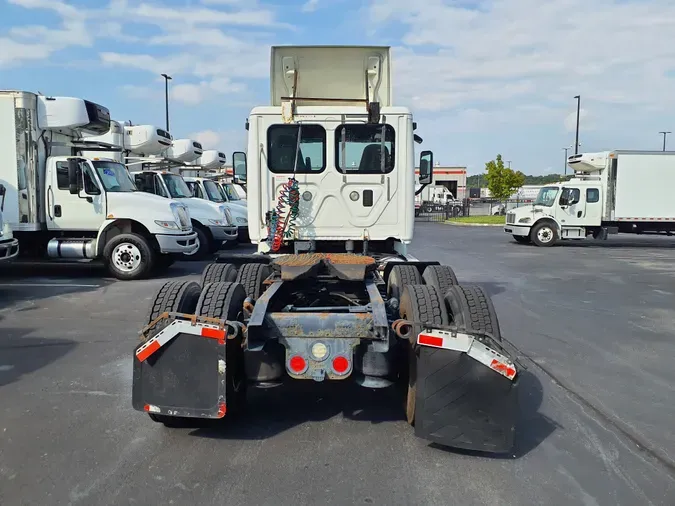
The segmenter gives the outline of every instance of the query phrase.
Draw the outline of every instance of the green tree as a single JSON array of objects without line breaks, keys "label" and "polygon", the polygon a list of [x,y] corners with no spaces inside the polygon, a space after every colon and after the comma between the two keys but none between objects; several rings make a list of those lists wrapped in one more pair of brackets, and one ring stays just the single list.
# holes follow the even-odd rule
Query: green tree
[{"label": "green tree", "polygon": [[519,171],[514,171],[508,168],[504,167],[504,163],[500,154],[498,154],[495,160],[492,160],[486,163],[486,176],[487,186],[491,193],[492,197],[500,201],[508,199],[512,193],[523,185],[525,181],[525,175]]}]

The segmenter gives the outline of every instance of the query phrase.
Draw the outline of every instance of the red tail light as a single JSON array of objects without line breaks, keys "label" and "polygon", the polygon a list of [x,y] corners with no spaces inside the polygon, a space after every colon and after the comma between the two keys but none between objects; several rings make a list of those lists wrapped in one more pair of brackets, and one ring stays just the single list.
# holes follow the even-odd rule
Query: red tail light
[{"label": "red tail light", "polygon": [[292,356],[288,362],[288,367],[291,372],[295,374],[302,374],[307,370],[308,366],[307,360],[303,357],[299,355],[294,355],[296,356]]},{"label": "red tail light", "polygon": [[345,374],[349,371],[350,367],[350,362],[346,357],[342,356],[338,356],[333,359],[332,364],[333,369],[335,373],[341,375]]}]

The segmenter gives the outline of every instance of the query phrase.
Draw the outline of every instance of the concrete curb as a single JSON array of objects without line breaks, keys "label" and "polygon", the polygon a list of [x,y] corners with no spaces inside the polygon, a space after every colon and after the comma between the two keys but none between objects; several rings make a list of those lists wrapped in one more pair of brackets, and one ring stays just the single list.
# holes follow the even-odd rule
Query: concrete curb
[{"label": "concrete curb", "polygon": [[461,223],[446,221],[445,224],[454,226],[473,227],[503,227],[506,225],[502,224],[491,224],[469,223]]}]

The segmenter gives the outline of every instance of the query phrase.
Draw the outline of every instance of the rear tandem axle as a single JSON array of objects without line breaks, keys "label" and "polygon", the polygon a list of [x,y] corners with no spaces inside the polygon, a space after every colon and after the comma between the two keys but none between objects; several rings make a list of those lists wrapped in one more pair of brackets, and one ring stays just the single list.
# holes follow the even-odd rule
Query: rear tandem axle
[{"label": "rear tandem axle", "polygon": [[386,261],[363,255],[315,253],[262,258],[254,254],[246,264],[215,263],[206,267],[201,282],[167,282],[156,295],[134,356],[133,408],[148,412],[153,420],[175,426],[182,417],[220,418],[244,407],[247,385],[273,386],[287,379],[338,380],[352,379],[367,388],[402,387],[406,418],[420,437],[451,447],[500,453],[512,450],[517,406],[518,368],[513,350],[506,350],[490,298],[477,286],[460,286],[451,268],[433,263],[418,263],[390,257]]}]

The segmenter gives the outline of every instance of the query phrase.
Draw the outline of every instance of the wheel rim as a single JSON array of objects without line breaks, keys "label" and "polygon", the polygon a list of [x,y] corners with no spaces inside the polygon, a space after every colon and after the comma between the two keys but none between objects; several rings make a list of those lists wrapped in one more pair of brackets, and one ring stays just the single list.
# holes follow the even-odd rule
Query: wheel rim
[{"label": "wheel rim", "polygon": [[116,268],[125,272],[132,272],[140,267],[142,260],[142,256],[138,247],[131,243],[121,243],[114,248],[112,256],[112,260]]},{"label": "wheel rim", "polygon": [[200,240],[198,235],[195,241],[197,247],[191,252],[187,253],[189,252],[182,253],[187,256],[192,256],[197,254],[200,248]]},{"label": "wheel rim", "polygon": [[544,243],[548,243],[552,241],[553,237],[553,232],[552,228],[548,226],[545,226],[540,228],[537,232],[537,237],[540,242]]}]

